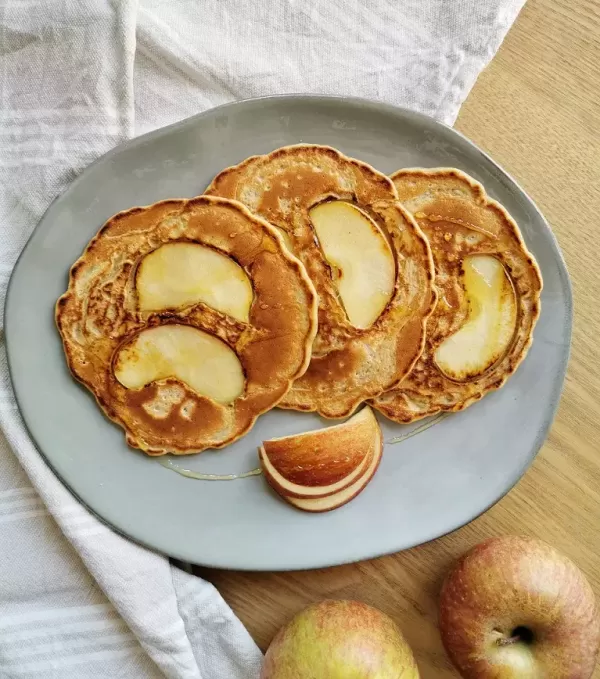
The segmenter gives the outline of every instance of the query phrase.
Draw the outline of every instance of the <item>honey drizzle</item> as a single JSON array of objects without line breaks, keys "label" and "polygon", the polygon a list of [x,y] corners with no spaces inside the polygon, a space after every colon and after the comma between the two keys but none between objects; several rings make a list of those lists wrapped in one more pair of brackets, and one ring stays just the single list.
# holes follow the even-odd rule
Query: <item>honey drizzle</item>
[{"label": "honey drizzle", "polygon": [[437,424],[444,419],[450,415],[451,413],[444,412],[437,415],[427,422],[422,424],[410,432],[400,436],[391,439],[385,442],[388,444],[395,444],[400,443],[408,439],[427,430]]},{"label": "honey drizzle", "polygon": [[198,472],[181,467],[168,458],[162,458],[158,461],[162,466],[175,472],[185,477],[199,480],[214,481],[229,481],[261,475],[263,471],[259,468],[238,474],[211,474]]},{"label": "honey drizzle", "polygon": [[[164,467],[185,477],[198,480],[215,481],[229,481],[262,475],[261,467],[249,471],[238,474],[212,474],[197,472],[180,466],[175,463],[169,458],[164,457],[159,459],[159,463]],[[413,430],[401,436],[390,439],[385,443],[393,445],[404,441],[423,432],[437,424],[452,413],[440,413],[427,422],[422,424]]]}]

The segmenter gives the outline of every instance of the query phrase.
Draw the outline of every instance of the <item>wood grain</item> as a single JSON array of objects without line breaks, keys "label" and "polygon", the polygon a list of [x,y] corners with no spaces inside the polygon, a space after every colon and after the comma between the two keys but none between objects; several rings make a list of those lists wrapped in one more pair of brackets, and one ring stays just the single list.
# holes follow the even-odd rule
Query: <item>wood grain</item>
[{"label": "wood grain", "polygon": [[306,605],[326,597],[357,598],[379,607],[398,621],[415,651],[423,679],[455,677],[442,649],[436,625],[437,597],[442,579],[453,561],[471,546],[490,535],[519,532],[544,538],[572,557],[587,574],[600,598],[600,313],[600,245],[595,236],[600,236],[600,4],[595,0],[529,0],[491,66],[483,73],[462,110],[456,127],[488,152],[526,189],[549,219],[565,255],[574,286],[576,316],[572,357],[561,406],[549,439],[525,477],[499,504],[468,526],[448,536],[410,551],[360,564],[318,571],[283,574],[254,574],[201,570],[201,574],[214,582],[264,650],[279,627]]}]

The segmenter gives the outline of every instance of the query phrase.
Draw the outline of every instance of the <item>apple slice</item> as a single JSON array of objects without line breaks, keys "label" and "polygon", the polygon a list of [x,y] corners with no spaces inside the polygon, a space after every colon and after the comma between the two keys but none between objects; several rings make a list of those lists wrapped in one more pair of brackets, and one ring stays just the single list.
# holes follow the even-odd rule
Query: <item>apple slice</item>
[{"label": "apple slice", "polygon": [[[326,511],[347,502],[360,492],[373,475],[381,458],[382,440],[380,427],[371,409],[367,406],[345,423],[326,428],[297,435],[266,441],[259,449],[259,456],[265,477],[274,490],[290,503],[308,511]],[[305,500],[312,501],[306,507],[299,505]],[[313,500],[322,500],[325,502],[312,504]]]},{"label": "apple slice", "polygon": [[366,469],[373,439],[379,429],[379,424],[370,407],[366,407],[345,422],[331,427],[267,441],[259,448],[259,456],[266,478],[276,491],[283,495],[302,497],[313,496],[325,496],[343,489],[355,481]]},{"label": "apple slice", "polygon": [[353,483],[345,488],[333,494],[322,497],[307,497],[303,498],[287,496],[285,498],[289,503],[298,508],[310,512],[323,512],[335,509],[347,503],[356,497],[367,485],[373,477],[378,467],[382,457],[383,447],[383,442],[380,430],[374,442],[374,449],[370,456],[369,464],[365,472]]},{"label": "apple slice", "polygon": [[310,210],[310,218],[324,255],[331,267],[334,281],[351,324],[358,328],[369,328],[380,315],[390,300],[394,290],[396,274],[395,260],[387,239],[376,223],[363,211],[350,203],[343,201],[330,201],[319,204]]},{"label": "apple slice", "polygon": [[482,374],[502,357],[509,348],[515,333],[517,318],[517,301],[512,283],[500,261],[491,255],[475,255],[466,258],[463,263],[464,271],[463,279],[469,310],[466,322],[456,333],[447,338],[437,347],[434,356],[437,367],[449,378],[459,381],[467,380]]},{"label": "apple slice", "polygon": [[244,270],[231,258],[213,249],[196,243],[186,242],[176,242],[163,245],[146,256],[139,265],[136,278],[139,309],[143,311],[159,311],[165,309],[182,307],[201,302],[238,320],[247,322],[253,298],[252,285]]},{"label": "apple slice", "polygon": [[242,394],[245,386],[245,377],[238,357],[225,343],[213,336],[190,326],[178,324],[170,324],[144,329],[131,341],[119,349],[114,362],[114,373],[117,380],[127,389],[140,389],[155,381],[174,377],[197,393],[224,404],[231,403]]}]

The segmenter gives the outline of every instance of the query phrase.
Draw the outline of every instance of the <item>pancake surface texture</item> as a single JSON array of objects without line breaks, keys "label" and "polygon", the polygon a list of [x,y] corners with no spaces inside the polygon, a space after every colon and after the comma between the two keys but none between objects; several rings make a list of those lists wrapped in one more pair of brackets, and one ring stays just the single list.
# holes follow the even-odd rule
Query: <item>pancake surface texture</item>
[{"label": "pancake surface texture", "polygon": [[284,235],[285,242],[305,266],[319,296],[319,328],[313,347],[313,358],[306,373],[297,380],[279,406],[299,410],[316,411],[324,417],[337,418],[348,416],[365,399],[376,395],[396,384],[409,372],[422,351],[426,320],[435,303],[431,251],[423,234],[408,212],[398,203],[396,190],[389,179],[366,164],[349,158],[332,148],[312,145],[279,148],[268,155],[253,157],[220,173],[207,189],[207,194],[236,199],[278,228]]},{"label": "pancake surface texture", "polygon": [[478,400],[488,391],[500,388],[524,358],[531,343],[533,330],[540,312],[541,275],[533,257],[527,250],[517,225],[503,207],[488,197],[480,184],[457,169],[409,169],[397,172],[392,177],[402,203],[413,215],[429,239],[435,263],[438,300],[435,311],[428,320],[425,349],[411,372],[399,386],[373,399],[373,405],[389,418],[399,422],[409,422],[442,411],[459,411]]},{"label": "pancake surface texture", "polygon": [[276,405],[308,364],[317,321],[316,293],[300,262],[289,253],[275,229],[236,202],[203,196],[189,200],[170,200],[122,212],[110,218],[71,269],[68,290],[57,302],[56,318],[71,373],[92,392],[107,416],[125,429],[128,443],[154,456],[165,453],[186,454],[223,446],[245,434],[259,415]]}]

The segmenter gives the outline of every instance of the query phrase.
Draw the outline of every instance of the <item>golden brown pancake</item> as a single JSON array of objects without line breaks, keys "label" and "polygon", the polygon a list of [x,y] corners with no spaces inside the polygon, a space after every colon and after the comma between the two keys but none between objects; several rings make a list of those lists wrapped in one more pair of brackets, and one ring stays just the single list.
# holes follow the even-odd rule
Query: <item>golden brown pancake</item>
[{"label": "golden brown pancake", "polygon": [[[166,200],[147,207],[137,207],[113,216],[102,228],[71,269],[68,290],[57,302],[56,318],[71,373],[92,392],[106,415],[125,429],[127,442],[153,456],[166,453],[186,454],[227,445],[247,432],[260,414],[275,406],[306,368],[316,330],[316,293],[301,263],[289,253],[275,229],[235,201],[203,196],[189,200]],[[177,292],[188,296],[175,308],[151,308],[168,287],[182,282],[168,280],[168,257],[157,261],[155,253],[171,252],[187,243],[186,253],[206,255],[239,272],[239,278],[251,283],[246,321],[190,297],[188,289]],[[216,351],[232,375],[214,374],[198,357],[204,351]],[[133,377],[140,380],[140,366],[163,373],[136,388],[125,386]],[[218,396],[210,397],[192,388],[179,374],[195,384],[203,379]],[[242,392],[235,398],[223,394],[222,385],[238,381]],[[152,261],[152,272],[164,273],[164,280],[140,282]],[[211,279],[197,284],[212,295],[215,281]],[[149,298],[141,309],[140,290]],[[177,366],[176,375],[167,374],[173,366]]]},{"label": "golden brown pancake", "polygon": [[[399,386],[373,399],[373,405],[389,418],[399,422],[409,422],[442,411],[461,411],[491,390],[500,388],[523,360],[532,341],[532,333],[540,311],[541,276],[537,264],[525,245],[517,225],[502,206],[488,197],[482,185],[459,170],[451,169],[403,169],[392,176],[402,203],[413,215],[429,239],[435,263],[438,298],[436,309],[428,320],[426,345],[423,352],[412,371]],[[462,374],[453,374],[449,377],[439,366],[440,348],[449,338],[455,338],[476,310],[466,294],[466,263],[475,261],[482,257],[499,262],[503,270],[505,289],[498,298],[501,304],[507,300],[501,295],[513,295],[516,303],[513,327],[506,349],[498,355],[491,352],[486,369],[480,372],[467,370]]]},{"label": "golden brown pancake", "polygon": [[[337,418],[348,416],[365,399],[376,395],[396,384],[409,372],[422,350],[426,320],[435,302],[431,254],[427,241],[411,216],[398,202],[396,190],[389,179],[366,164],[347,157],[331,147],[300,145],[278,149],[267,155],[253,157],[220,173],[207,189],[207,193],[238,200],[281,230],[294,253],[303,263],[319,295],[319,330],[313,346],[313,358],[306,373],[298,380],[278,406],[305,411],[316,411],[324,417]],[[392,283],[389,301],[369,327],[357,327],[351,323],[333,276],[341,275],[325,256],[309,212],[328,201],[342,201],[356,208],[369,218],[391,252],[392,268]]]}]

